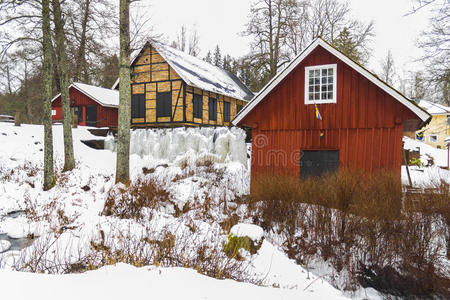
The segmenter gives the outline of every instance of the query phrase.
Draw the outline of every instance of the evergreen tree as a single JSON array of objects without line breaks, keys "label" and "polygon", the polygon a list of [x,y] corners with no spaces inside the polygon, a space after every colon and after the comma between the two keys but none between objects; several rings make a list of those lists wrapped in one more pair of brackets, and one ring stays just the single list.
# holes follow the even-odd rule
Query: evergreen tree
[{"label": "evergreen tree", "polygon": [[213,63],[215,66],[222,67],[222,58],[220,49],[218,45],[217,44],[214,53]]},{"label": "evergreen tree", "polygon": [[204,61],[209,62],[207,63],[212,63],[212,58],[211,51],[208,51],[208,52],[205,58],[204,57]]}]

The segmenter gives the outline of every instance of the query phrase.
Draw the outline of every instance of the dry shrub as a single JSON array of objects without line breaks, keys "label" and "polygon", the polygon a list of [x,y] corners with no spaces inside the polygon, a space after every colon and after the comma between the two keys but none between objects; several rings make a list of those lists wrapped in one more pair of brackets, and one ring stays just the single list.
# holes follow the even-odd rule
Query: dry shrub
[{"label": "dry shrub", "polygon": [[[330,262],[336,271],[348,274],[346,282],[340,288],[353,290],[359,284],[376,288],[381,291],[395,295],[412,296],[450,296],[450,289],[448,271],[442,261],[446,259],[442,254],[448,253],[449,243],[449,186],[443,183],[437,187],[423,189],[428,193],[418,193],[404,197],[399,173],[382,171],[371,174],[365,174],[357,170],[341,170],[337,173],[305,180],[279,175],[265,175],[253,183],[250,199],[250,209],[254,222],[268,230],[272,229],[286,239],[283,246],[288,256],[307,266],[313,258],[318,257]],[[392,277],[385,276],[387,271],[391,269],[398,273]],[[395,286],[388,282],[395,279]]]},{"label": "dry shrub", "polygon": [[106,216],[114,216],[126,219],[140,219],[144,217],[143,210],[144,208],[153,209],[157,207],[160,203],[170,201],[170,194],[162,185],[152,178],[147,178],[145,179],[139,178],[131,184],[129,188],[122,188],[120,187],[109,191],[102,214]]}]

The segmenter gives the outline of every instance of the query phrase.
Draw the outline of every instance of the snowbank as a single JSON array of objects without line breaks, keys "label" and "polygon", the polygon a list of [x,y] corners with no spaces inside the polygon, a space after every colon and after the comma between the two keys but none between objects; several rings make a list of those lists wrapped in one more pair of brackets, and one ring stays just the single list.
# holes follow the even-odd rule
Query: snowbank
[{"label": "snowbank", "polygon": [[237,237],[249,237],[252,241],[257,242],[261,241],[264,235],[264,232],[262,228],[258,226],[253,224],[248,224],[240,223],[233,226],[230,231],[231,234]]},{"label": "snowbank", "polygon": [[309,291],[295,291],[264,287],[260,287],[245,283],[241,283],[230,280],[218,280],[198,274],[195,270],[180,268],[161,268],[149,267],[137,268],[124,264],[117,264],[81,274],[73,274],[56,276],[41,274],[0,271],[0,281],[5,288],[1,291],[3,299],[43,299],[47,300],[56,299],[148,299],[177,299],[194,300],[203,299],[207,300],[250,299],[270,300],[274,299],[325,299],[345,299],[337,294],[313,293]]},{"label": "snowbank", "polygon": [[431,156],[434,160],[434,164],[437,166],[442,166],[446,167],[448,162],[448,151],[445,149],[438,149],[431,146],[427,144],[410,138],[405,136],[403,139],[404,145],[404,149],[409,150],[420,150],[420,158],[422,162],[426,164],[428,160],[427,154]]}]

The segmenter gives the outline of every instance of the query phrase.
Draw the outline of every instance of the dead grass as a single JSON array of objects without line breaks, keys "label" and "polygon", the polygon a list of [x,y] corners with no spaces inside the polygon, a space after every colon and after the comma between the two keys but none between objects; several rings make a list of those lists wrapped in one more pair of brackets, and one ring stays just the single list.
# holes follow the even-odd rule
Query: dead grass
[{"label": "dead grass", "polygon": [[[343,170],[338,173],[321,177],[301,181],[290,177],[267,175],[253,183],[249,207],[253,220],[267,230],[274,230],[286,238],[283,246],[288,255],[306,266],[312,258],[318,257],[331,263],[336,271],[350,274],[342,288],[353,290],[358,284],[375,287],[380,290],[393,295],[424,296],[450,296],[449,276],[442,264],[443,252],[448,255],[449,243],[449,221],[450,197],[448,185],[442,184],[431,193],[418,193],[404,197],[399,174],[385,171],[370,175],[354,170]],[[389,267],[396,271],[398,276],[373,278],[366,274],[378,274]],[[393,287],[388,281],[396,279],[396,283]]]},{"label": "dead grass", "polygon": [[139,178],[132,183],[129,188],[122,188],[120,187],[109,191],[102,214],[106,216],[114,216],[126,219],[134,219],[138,220],[144,217],[143,211],[145,208],[150,209],[156,209],[161,202],[170,202],[170,193],[158,182],[152,178]]}]

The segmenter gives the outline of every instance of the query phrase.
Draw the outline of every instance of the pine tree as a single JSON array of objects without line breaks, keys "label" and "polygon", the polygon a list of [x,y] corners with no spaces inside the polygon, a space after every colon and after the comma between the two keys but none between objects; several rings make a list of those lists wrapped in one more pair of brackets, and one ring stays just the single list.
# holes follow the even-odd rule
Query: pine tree
[{"label": "pine tree", "polygon": [[213,63],[215,66],[222,67],[222,58],[220,49],[218,45],[217,44],[214,52],[214,56]]},{"label": "pine tree", "polygon": [[209,62],[207,63],[212,63],[212,58],[211,51],[208,51],[208,52],[205,58],[204,57],[204,61]]}]

